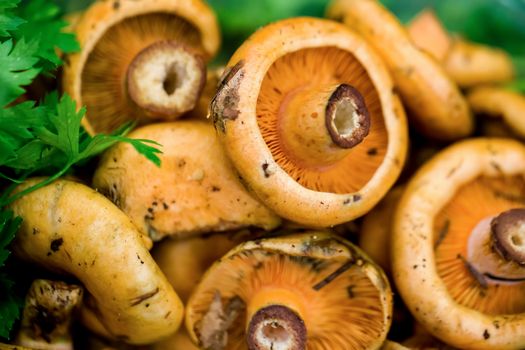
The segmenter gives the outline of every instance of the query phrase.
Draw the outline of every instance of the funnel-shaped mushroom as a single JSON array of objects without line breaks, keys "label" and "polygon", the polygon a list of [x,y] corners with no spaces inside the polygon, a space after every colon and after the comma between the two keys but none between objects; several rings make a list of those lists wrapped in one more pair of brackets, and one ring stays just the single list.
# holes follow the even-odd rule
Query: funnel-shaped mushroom
[{"label": "funnel-shaped mushroom", "polygon": [[392,302],[392,297],[388,281],[381,270],[356,247],[339,237],[324,233],[310,232],[305,234],[253,241],[242,244],[228,253],[207,271],[187,305],[186,324],[191,337],[204,349],[334,349],[376,349],[384,341],[390,325]]},{"label": "funnel-shaped mushroom", "polygon": [[519,93],[497,87],[484,86],[475,88],[468,92],[467,99],[473,111],[478,114],[491,117],[502,118],[504,123],[510,128],[512,132],[522,138],[525,138],[525,96]]},{"label": "funnel-shaped mushroom", "polygon": [[133,148],[121,143],[112,148],[105,153],[95,173],[93,183],[95,188],[105,194],[130,217],[140,230],[156,241],[166,236],[186,236],[194,234],[231,230],[251,226],[256,226],[271,229],[279,225],[280,219],[246,190],[222,148],[211,124],[192,120],[147,125],[128,135],[133,138],[154,140],[163,145],[163,153],[160,157],[162,166],[158,167],[147,161]]},{"label": "funnel-shaped mushroom", "polygon": [[282,217],[307,225],[326,226],[346,222],[363,214],[376,204],[398,177],[405,158],[407,139],[405,116],[385,67],[365,41],[338,23],[314,18],[297,18],[274,23],[259,30],[239,48],[230,61],[211,106],[211,114],[230,158],[245,181],[255,192],[261,200]]},{"label": "funnel-shaped mushroom", "polygon": [[215,54],[219,45],[219,31],[213,11],[201,0],[125,0],[105,1],[99,0],[92,5],[75,24],[75,31],[82,50],[68,58],[64,70],[64,89],[81,105],[87,105],[88,114],[83,122],[89,133],[109,132],[129,120],[147,121],[151,118],[173,119],[192,109],[197,102],[206,79],[205,62]]},{"label": "funnel-shaped mushroom", "polygon": [[461,87],[469,87],[482,84],[499,83],[511,80],[514,75],[514,67],[510,55],[500,49],[468,41],[462,38],[452,36],[448,33],[432,10],[427,9],[418,14],[411,22],[407,28],[410,37],[416,46],[426,51],[438,60],[443,66],[448,75]]},{"label": "funnel-shaped mushroom", "polygon": [[438,62],[417,48],[411,41],[407,32],[401,23],[376,0],[333,0],[327,12],[329,17],[340,20],[363,36],[379,53],[389,68],[393,78],[414,125],[417,129],[428,137],[441,140],[452,140],[467,136],[473,131],[473,121],[468,105],[456,84],[450,79]]},{"label": "funnel-shaped mushroom", "polygon": [[411,311],[427,330],[448,344],[462,348],[491,349],[512,349],[525,347],[525,227],[525,145],[511,140],[482,138],[459,143],[441,152],[422,168],[408,184],[395,215],[393,245],[393,274],[401,295]]},{"label": "funnel-shaped mushroom", "polygon": [[19,333],[17,335],[15,342],[21,345],[36,349],[57,350],[73,350],[73,343],[70,329],[74,311],[80,306],[82,300],[83,290],[81,286],[69,284],[59,281],[55,281],[40,279],[33,281],[27,294]]},{"label": "funnel-shaped mushroom", "polygon": [[[88,317],[96,317],[100,328],[94,330],[129,343],[139,344],[153,342],[176,331],[180,324],[183,312],[182,303],[150,255],[140,234],[129,218],[100,193],[81,184],[65,180],[59,180],[28,194],[9,205],[15,215],[22,217],[23,222],[13,244],[13,251],[19,257],[57,272],[73,275],[81,281],[89,294],[81,317],[86,315],[85,310],[89,307]],[[32,178],[16,189],[21,191],[42,180]],[[88,325],[93,325],[93,321],[88,321]]]}]

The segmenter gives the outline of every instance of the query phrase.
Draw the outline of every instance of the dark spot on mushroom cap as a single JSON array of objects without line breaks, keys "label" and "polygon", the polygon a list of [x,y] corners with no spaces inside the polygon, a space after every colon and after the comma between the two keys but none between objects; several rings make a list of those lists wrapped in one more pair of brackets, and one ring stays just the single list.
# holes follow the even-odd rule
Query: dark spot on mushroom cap
[{"label": "dark spot on mushroom cap", "polygon": [[58,251],[60,247],[63,243],[63,238],[59,238],[51,241],[50,247],[51,251],[56,252]]},{"label": "dark spot on mushroom cap", "polygon": [[269,164],[266,162],[261,165],[263,166],[261,166],[264,173],[264,175],[267,179],[268,178],[272,175],[271,174],[268,170]]},{"label": "dark spot on mushroom cap", "polygon": [[120,6],[120,2],[117,0],[118,1],[114,1],[113,5],[113,9],[118,10]]},{"label": "dark spot on mushroom cap", "polygon": [[490,338],[490,334],[486,328],[483,334],[483,336],[485,340]]}]

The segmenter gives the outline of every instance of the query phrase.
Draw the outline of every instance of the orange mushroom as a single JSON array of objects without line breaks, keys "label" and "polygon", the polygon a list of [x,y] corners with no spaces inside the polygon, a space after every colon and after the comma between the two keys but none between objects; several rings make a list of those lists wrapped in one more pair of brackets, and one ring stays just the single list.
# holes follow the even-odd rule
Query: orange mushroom
[{"label": "orange mushroom", "polygon": [[429,332],[449,345],[461,348],[492,349],[513,349],[525,347],[525,227],[525,145],[512,140],[480,138],[461,142],[442,151],[418,171],[408,184],[395,215],[392,253],[394,278],[401,295],[414,316]]},{"label": "orange mushroom", "polygon": [[295,18],[274,23],[257,31],[240,47],[231,59],[210,108],[217,129],[230,158],[244,180],[260,199],[280,216],[305,225],[328,226],[346,222],[364,214],[373,207],[388,190],[397,178],[404,162],[407,144],[407,130],[404,112],[397,97],[385,66],[365,41],[338,23],[314,18]]},{"label": "orange mushroom", "polygon": [[74,29],[82,50],[70,56],[65,60],[64,75],[64,89],[81,105],[86,105],[88,112],[82,123],[89,133],[110,132],[127,121],[134,120],[144,123],[154,118],[173,119],[192,109],[198,100],[206,79],[205,62],[215,54],[219,45],[219,31],[214,12],[201,0],[120,0],[106,1],[98,0],[76,22]]},{"label": "orange mushroom", "polygon": [[376,349],[384,342],[391,320],[392,296],[387,279],[381,270],[356,247],[339,237],[324,233],[308,232],[303,234],[247,242],[232,250],[210,268],[187,303],[186,326],[193,340],[205,349],[329,349]]},{"label": "orange mushroom", "polygon": [[359,33],[377,50],[389,68],[397,88],[409,113],[412,122],[417,129],[427,137],[438,140],[449,141],[465,137],[472,133],[474,125],[472,117],[467,103],[456,84],[452,81],[439,64],[427,54],[416,47],[412,42],[407,32],[401,23],[385,8],[377,0],[333,0],[327,11],[329,17],[339,20]]}]

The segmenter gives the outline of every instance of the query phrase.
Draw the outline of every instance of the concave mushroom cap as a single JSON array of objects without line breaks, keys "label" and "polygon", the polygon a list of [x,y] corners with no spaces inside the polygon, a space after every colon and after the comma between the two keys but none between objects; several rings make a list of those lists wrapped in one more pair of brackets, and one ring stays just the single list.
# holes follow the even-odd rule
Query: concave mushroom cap
[{"label": "concave mushroom cap", "polygon": [[[395,216],[392,252],[393,262],[393,275],[401,296],[417,320],[436,337],[451,345],[461,348],[512,349],[525,347],[525,305],[523,297],[525,286],[523,279],[507,279],[490,275],[491,263],[498,254],[492,247],[494,243],[480,241],[474,233],[490,233],[491,228],[485,220],[506,215],[509,209],[523,207],[525,192],[525,146],[513,140],[479,138],[458,143],[441,152],[419,170],[409,183],[398,206]],[[524,271],[511,260],[500,257],[495,270],[502,269],[504,273]],[[478,250],[480,242],[485,244]],[[494,240],[494,234],[487,236]],[[503,242],[498,239],[493,242]]]},{"label": "concave mushroom cap", "polygon": [[407,145],[407,129],[404,111],[397,97],[385,66],[364,40],[338,23],[314,18],[294,18],[270,24],[254,33],[237,51],[228,64],[217,93],[210,107],[215,126],[231,160],[247,184],[263,202],[284,218],[303,224],[319,227],[343,223],[362,215],[373,207],[394,183],[404,162]]},{"label": "concave mushroom cap", "polygon": [[469,103],[474,113],[491,117],[502,118],[505,124],[516,134],[522,138],[525,138],[525,98],[522,94],[499,87],[483,86],[474,88],[468,92],[467,97]]},{"label": "concave mushroom cap", "polygon": [[[9,205],[15,216],[23,217],[23,222],[11,246],[16,256],[56,272],[72,275],[82,282],[89,294],[85,301],[81,316],[96,317],[100,328],[94,330],[132,344],[143,344],[153,342],[175,332],[179,326],[183,315],[183,305],[171,286],[154,261],[144,243],[142,236],[128,217],[100,193],[82,184],[60,179],[25,196]],[[43,181],[42,177],[28,180],[18,187],[17,192]],[[98,324],[90,321],[88,325]]]},{"label": "concave mushroom cap", "polygon": [[514,67],[510,55],[500,49],[472,42],[456,36],[452,36],[448,33],[432,10],[427,9],[418,14],[407,27],[411,39],[417,47],[426,51],[438,60],[443,66],[448,75],[461,87],[469,87],[482,84],[499,83],[509,81],[514,77]]},{"label": "concave mushroom cap", "polygon": [[273,343],[274,349],[376,349],[384,341],[391,322],[392,296],[388,281],[383,272],[356,247],[338,236],[317,232],[308,232],[303,234],[251,241],[240,245],[215,263],[206,273],[187,304],[186,325],[192,339],[205,349],[270,349]]},{"label": "concave mushroom cap", "polygon": [[93,186],[105,194],[120,208],[127,214],[142,232],[157,241],[166,236],[179,237],[193,235],[201,233],[232,230],[245,227],[258,226],[268,230],[280,225],[280,218],[261,203],[246,190],[222,148],[211,124],[200,121],[187,121],[153,124],[136,129],[128,137],[153,140],[163,145],[160,168],[139,154],[134,148],[122,142],[104,153],[94,176]]},{"label": "concave mushroom cap", "polygon": [[63,89],[80,105],[87,105],[88,114],[83,120],[83,125],[89,133],[109,132],[131,120],[146,122],[154,118],[172,119],[193,108],[197,101],[205,81],[205,62],[215,55],[219,47],[220,39],[218,25],[213,11],[202,0],[122,0],[104,1],[100,0],[92,4],[76,23],[74,29],[82,51],[65,58]]},{"label": "concave mushroom cap", "polygon": [[409,113],[410,120],[419,131],[430,138],[446,141],[450,141],[467,136],[472,133],[474,125],[472,116],[467,103],[456,84],[450,79],[438,62],[414,45],[402,24],[386,9],[377,0],[334,0],[329,7],[327,13],[328,17],[339,20],[359,33],[377,50],[389,68],[396,86]]},{"label": "concave mushroom cap", "polygon": [[374,261],[389,274],[391,268],[391,256],[390,252],[392,231],[392,225],[394,213],[397,205],[403,193],[404,186],[397,186],[387,193],[385,197],[367,214],[364,216],[359,235],[359,247]]}]

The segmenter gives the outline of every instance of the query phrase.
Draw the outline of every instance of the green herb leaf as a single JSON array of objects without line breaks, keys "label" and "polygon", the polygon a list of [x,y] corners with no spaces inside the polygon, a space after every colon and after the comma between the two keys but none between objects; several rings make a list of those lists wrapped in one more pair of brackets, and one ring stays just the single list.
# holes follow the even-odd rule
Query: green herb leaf
[{"label": "green herb leaf", "polygon": [[0,211],[0,267],[4,266],[4,264],[8,257],[10,253],[7,247],[13,239],[22,221],[20,217],[13,218],[13,213],[10,211]]},{"label": "green herb leaf", "polygon": [[5,10],[8,10],[16,7],[20,0],[0,0],[0,37],[5,37],[9,36],[8,30],[11,31],[17,29],[19,25],[25,22],[24,20]]},{"label": "green herb leaf", "polygon": [[22,308],[24,299],[13,292],[14,284],[10,278],[3,273],[0,273],[0,337],[2,338],[9,339],[10,331],[12,328],[14,323],[19,317],[21,308]]},{"label": "green herb leaf", "polygon": [[0,44],[0,87],[0,109],[15,100],[19,96],[23,94],[25,90],[21,86],[29,85],[39,72],[39,69],[33,67],[39,59],[35,57],[38,47],[38,43],[33,40],[26,42],[23,38],[13,45],[13,40],[8,40]]}]

